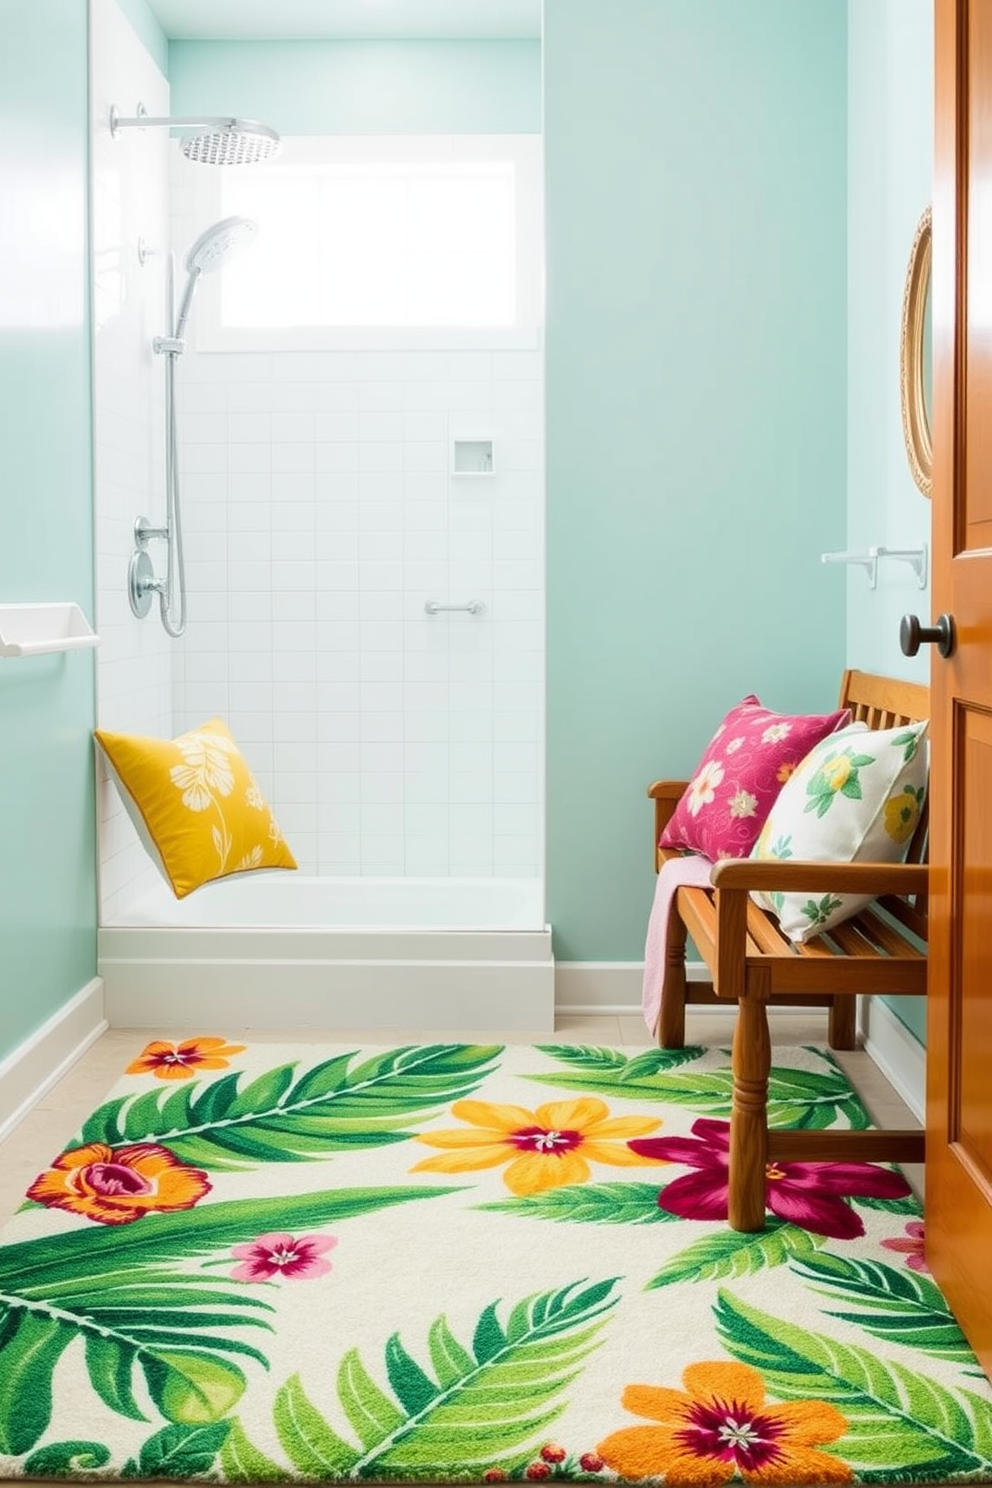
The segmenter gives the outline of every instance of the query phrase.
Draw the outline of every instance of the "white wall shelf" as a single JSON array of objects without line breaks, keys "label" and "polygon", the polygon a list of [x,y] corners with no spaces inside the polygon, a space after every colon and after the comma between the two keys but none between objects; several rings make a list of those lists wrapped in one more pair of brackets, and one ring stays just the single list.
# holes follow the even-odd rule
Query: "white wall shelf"
[{"label": "white wall shelf", "polygon": [[96,647],[100,638],[93,631],[79,606],[73,602],[41,602],[43,603],[0,604],[0,656],[16,657]]},{"label": "white wall shelf", "polygon": [[458,476],[491,476],[494,472],[494,452],[492,439],[484,438],[454,438],[452,446],[452,474]]}]

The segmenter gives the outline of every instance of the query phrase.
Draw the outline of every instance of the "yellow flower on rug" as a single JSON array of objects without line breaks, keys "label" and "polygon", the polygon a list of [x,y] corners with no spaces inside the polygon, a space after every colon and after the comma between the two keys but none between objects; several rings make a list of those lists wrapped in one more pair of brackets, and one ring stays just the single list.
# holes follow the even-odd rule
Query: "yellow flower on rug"
[{"label": "yellow flower on rug", "polygon": [[191,1079],[197,1071],[224,1069],[228,1067],[230,1057],[244,1051],[247,1046],[227,1044],[224,1039],[215,1037],[200,1037],[186,1040],[178,1044],[161,1040],[155,1040],[146,1045],[139,1056],[127,1066],[125,1073],[136,1075],[150,1073],[163,1080],[180,1080]]},{"label": "yellow flower on rug", "polygon": [[764,1381],[758,1371],[747,1364],[716,1361],[691,1364],[683,1372],[684,1391],[640,1384],[627,1386],[621,1400],[628,1411],[658,1424],[628,1427],[611,1434],[597,1448],[600,1457],[625,1480],[663,1477],[668,1488],[717,1488],[736,1476],[753,1485],[837,1485],[849,1483],[853,1475],[848,1465],[818,1448],[845,1435],[849,1422],[833,1405],[812,1399],[784,1403],[766,1402]]},{"label": "yellow flower on rug", "polygon": [[512,1194],[526,1195],[588,1181],[591,1161],[622,1167],[663,1161],[640,1156],[626,1145],[628,1140],[656,1130],[662,1123],[650,1117],[610,1117],[608,1105],[594,1097],[542,1103],[534,1112],[517,1105],[499,1105],[477,1100],[460,1100],[451,1107],[452,1114],[470,1126],[419,1134],[414,1140],[449,1151],[416,1164],[410,1171],[461,1173],[508,1164],[504,1179]]}]

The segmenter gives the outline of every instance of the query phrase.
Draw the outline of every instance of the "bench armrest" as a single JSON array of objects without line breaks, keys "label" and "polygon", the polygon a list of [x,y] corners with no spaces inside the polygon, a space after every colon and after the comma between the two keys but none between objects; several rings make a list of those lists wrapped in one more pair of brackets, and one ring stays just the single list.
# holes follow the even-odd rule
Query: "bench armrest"
[{"label": "bench armrest", "polygon": [[652,783],[647,789],[647,796],[655,801],[654,821],[654,838],[655,872],[660,867],[660,856],[658,850],[659,839],[672,817],[678,803],[688,786],[688,781],[659,780]]},{"label": "bench armrest", "polygon": [[671,800],[676,804],[687,788],[689,781],[663,780],[657,780],[647,787],[647,797],[659,800]]},{"label": "bench armrest", "polygon": [[767,860],[736,859],[722,861],[714,866],[710,879],[715,888],[751,891],[782,891],[841,892],[869,894],[873,897],[888,894],[907,895],[927,893],[929,868],[920,864],[891,864],[875,862],[831,863],[796,860]]},{"label": "bench armrest", "polygon": [[738,999],[744,996],[747,913],[750,891],[757,890],[828,892],[833,891],[870,895],[874,898],[886,894],[926,894],[928,886],[928,869],[926,865],[865,862],[845,864],[787,860],[744,860],[722,860],[712,868],[711,881],[716,891],[716,964],[714,968],[714,986],[719,996]]}]

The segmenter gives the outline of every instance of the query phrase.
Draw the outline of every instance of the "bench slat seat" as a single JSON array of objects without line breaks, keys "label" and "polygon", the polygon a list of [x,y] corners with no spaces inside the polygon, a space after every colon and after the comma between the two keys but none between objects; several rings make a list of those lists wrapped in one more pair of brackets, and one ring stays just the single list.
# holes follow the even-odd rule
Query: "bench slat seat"
[{"label": "bench slat seat", "polygon": [[[767,1095],[771,1053],[768,1005],[828,1007],[828,1041],[833,1049],[855,1048],[857,995],[925,996],[927,983],[928,814],[924,811],[903,864],[725,860],[713,866],[710,887],[679,887],[668,920],[659,1037],[662,1048],[684,1046],[686,1005],[737,1003],[733,1054],[734,1088],[730,1144],[729,1221],[734,1229],[755,1231],[765,1226],[765,1169],[770,1159],[923,1161],[923,1133],[917,1130],[797,1132],[767,1128]],[[871,894],[872,902],[859,914],[804,944],[795,944],[781,932],[776,917],[750,899],[751,890]],[[872,729],[890,728],[929,717],[929,691],[925,686],[848,670],[842,680],[839,703]],[[688,783],[661,779],[647,789],[655,804],[655,868],[679,853],[656,845]],[[686,981],[685,956],[688,937],[695,945],[711,979],[701,983]]]}]

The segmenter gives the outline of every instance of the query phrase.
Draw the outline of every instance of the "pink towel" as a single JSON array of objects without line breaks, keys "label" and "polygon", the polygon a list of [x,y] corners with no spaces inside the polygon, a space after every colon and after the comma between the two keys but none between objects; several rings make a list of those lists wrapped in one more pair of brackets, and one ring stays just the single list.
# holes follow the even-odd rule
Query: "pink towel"
[{"label": "pink towel", "polygon": [[644,975],[642,993],[642,1011],[649,1031],[653,1036],[656,1032],[661,1008],[662,989],[665,967],[667,930],[669,915],[675,893],[682,886],[708,886],[713,865],[706,857],[695,854],[669,859],[663,864],[657,876],[656,888],[646,936]]}]

